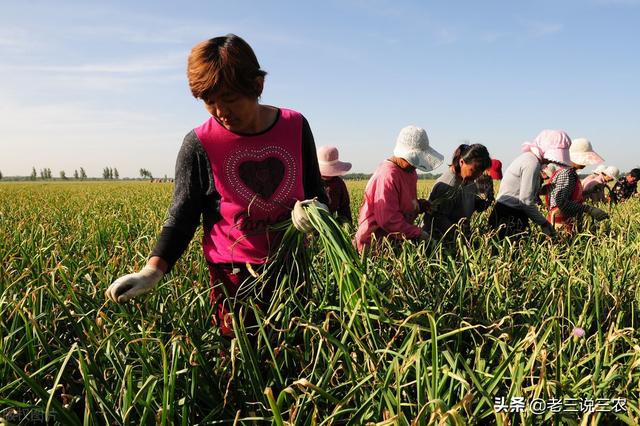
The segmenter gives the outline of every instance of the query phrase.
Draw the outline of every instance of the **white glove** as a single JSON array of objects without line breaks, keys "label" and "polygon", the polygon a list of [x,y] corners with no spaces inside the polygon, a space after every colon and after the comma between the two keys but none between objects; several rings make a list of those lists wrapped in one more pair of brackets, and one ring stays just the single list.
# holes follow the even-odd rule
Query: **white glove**
[{"label": "white glove", "polygon": [[302,201],[297,200],[291,213],[291,219],[293,224],[295,228],[301,232],[306,233],[311,233],[314,229],[310,221],[307,213],[304,207],[306,206],[313,205],[320,209],[330,212],[328,208],[324,203],[318,202],[316,198]]},{"label": "white glove", "polygon": [[106,297],[111,300],[118,303],[123,303],[132,298],[148,292],[153,289],[163,276],[164,274],[162,271],[154,266],[146,265],[140,272],[128,274],[117,279],[109,286],[105,293]]}]

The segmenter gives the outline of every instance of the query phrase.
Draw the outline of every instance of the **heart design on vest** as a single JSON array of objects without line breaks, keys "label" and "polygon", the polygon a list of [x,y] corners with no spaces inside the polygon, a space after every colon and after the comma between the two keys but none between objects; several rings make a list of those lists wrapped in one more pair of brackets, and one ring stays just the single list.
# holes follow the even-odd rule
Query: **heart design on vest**
[{"label": "heart design on vest", "polygon": [[273,157],[269,157],[260,161],[246,161],[240,164],[239,169],[239,175],[241,180],[247,187],[260,196],[263,200],[268,201],[276,191],[280,185],[284,177],[285,169],[284,164],[277,158]]},{"label": "heart design on vest", "polygon": [[247,211],[251,210],[255,214],[260,211],[269,213],[280,209],[292,199],[292,191],[298,175],[298,166],[292,154],[282,147],[270,145],[259,149],[244,149],[233,152],[225,162],[224,173],[227,187],[240,197],[247,205]]}]

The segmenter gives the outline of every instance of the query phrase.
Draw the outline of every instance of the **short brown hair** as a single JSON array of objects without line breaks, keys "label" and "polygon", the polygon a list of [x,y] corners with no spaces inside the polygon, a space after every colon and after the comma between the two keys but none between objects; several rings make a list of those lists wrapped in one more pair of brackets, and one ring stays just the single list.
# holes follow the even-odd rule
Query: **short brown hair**
[{"label": "short brown hair", "polygon": [[228,34],[225,36],[212,38],[199,43],[192,49],[188,59],[187,75],[190,88],[194,97],[206,100],[218,93],[226,91],[257,99],[262,94],[262,84],[256,84],[256,77],[264,77],[267,73],[261,69],[255,54],[249,44],[240,37],[233,34]]}]

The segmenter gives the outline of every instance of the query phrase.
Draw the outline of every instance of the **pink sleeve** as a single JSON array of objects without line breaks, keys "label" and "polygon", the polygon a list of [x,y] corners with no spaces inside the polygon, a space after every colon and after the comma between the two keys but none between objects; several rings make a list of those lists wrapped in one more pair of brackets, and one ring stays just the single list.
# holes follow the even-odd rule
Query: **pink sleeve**
[{"label": "pink sleeve", "polygon": [[401,201],[400,194],[391,176],[386,176],[383,183],[377,186],[375,195],[374,214],[376,222],[386,233],[400,233],[409,238],[414,238],[420,236],[421,232],[421,228],[407,221],[404,216],[400,208]]}]

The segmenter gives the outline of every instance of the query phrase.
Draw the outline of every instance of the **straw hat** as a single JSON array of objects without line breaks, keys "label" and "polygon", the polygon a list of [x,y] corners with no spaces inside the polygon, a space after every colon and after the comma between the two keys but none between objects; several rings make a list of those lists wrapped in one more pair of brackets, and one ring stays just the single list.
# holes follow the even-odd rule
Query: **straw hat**
[{"label": "straw hat", "polygon": [[604,161],[593,149],[590,141],[585,138],[577,138],[572,141],[570,149],[570,158],[573,163],[584,166],[588,166],[602,163]]},{"label": "straw hat", "polygon": [[401,130],[397,138],[393,154],[397,157],[402,158],[410,164],[420,170],[425,172],[429,172],[437,167],[442,163],[444,159],[443,155],[439,153],[429,146],[429,142],[427,134],[425,130],[416,126],[410,125]]},{"label": "straw hat", "polygon": [[604,169],[602,173],[603,173],[608,176],[615,180],[619,178],[620,172],[618,168],[614,166],[609,166]]},{"label": "straw hat", "polygon": [[352,168],[352,163],[339,161],[339,153],[337,148],[333,146],[322,146],[317,149],[317,156],[321,175],[329,177],[337,176],[341,176],[347,173]]}]

